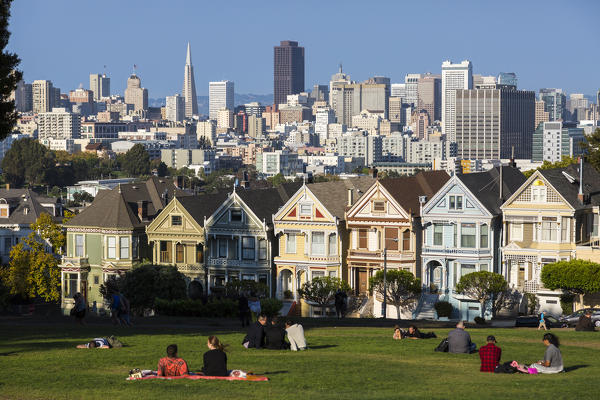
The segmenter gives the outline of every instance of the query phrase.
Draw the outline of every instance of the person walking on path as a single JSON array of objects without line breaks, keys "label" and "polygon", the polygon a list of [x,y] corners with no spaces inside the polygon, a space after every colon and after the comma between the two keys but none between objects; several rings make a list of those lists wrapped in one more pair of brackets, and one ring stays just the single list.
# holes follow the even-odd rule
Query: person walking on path
[{"label": "person walking on path", "polygon": [[547,329],[543,310],[540,315],[539,325],[538,326],[538,330],[539,330],[543,327],[545,331],[549,330]]}]

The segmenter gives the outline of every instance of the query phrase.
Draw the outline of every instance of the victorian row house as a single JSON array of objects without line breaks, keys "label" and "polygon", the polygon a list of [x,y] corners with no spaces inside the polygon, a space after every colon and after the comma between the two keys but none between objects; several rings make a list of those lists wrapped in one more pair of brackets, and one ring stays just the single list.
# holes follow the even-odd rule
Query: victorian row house
[{"label": "victorian row house", "polygon": [[[347,253],[347,258],[349,273],[348,280],[356,295],[369,296],[369,278],[373,277],[377,271],[383,270],[384,266],[391,269],[408,271],[421,278],[421,208],[424,202],[438,191],[450,177],[443,171],[428,171],[409,177],[391,178],[376,181],[346,212],[346,225],[349,236],[349,247]],[[370,308],[374,316],[380,316],[381,309],[380,298],[372,297]],[[390,307],[387,311],[387,317],[396,318],[396,309]]]}]

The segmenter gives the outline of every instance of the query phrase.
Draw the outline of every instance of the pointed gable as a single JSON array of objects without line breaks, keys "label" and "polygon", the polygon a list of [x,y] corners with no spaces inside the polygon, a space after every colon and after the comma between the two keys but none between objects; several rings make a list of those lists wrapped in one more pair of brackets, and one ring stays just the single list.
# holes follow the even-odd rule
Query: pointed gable
[{"label": "pointed gable", "polygon": [[125,199],[119,188],[114,188],[116,189],[99,191],[92,204],[65,224],[68,227],[80,227],[84,226],[89,227],[109,228],[118,229],[130,229],[141,228],[145,226],[133,211],[130,205]]},{"label": "pointed gable", "polygon": [[387,191],[406,212],[416,216],[420,216],[420,209],[419,196],[425,196],[429,199],[435,195],[451,177],[444,171],[423,171],[413,176],[407,177],[381,179],[380,183]]}]

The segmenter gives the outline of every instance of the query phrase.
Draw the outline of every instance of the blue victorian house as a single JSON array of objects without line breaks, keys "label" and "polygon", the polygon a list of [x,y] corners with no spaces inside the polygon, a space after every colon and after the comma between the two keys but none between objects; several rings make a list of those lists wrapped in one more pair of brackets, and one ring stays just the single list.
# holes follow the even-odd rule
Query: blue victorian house
[{"label": "blue victorian house", "polygon": [[440,300],[449,301],[454,307],[452,318],[470,321],[481,314],[480,303],[455,292],[455,287],[462,276],[475,271],[487,271],[501,273],[500,254],[502,228],[500,207],[526,180],[525,176],[513,166],[496,167],[485,172],[455,175],[423,206],[422,216],[423,232],[422,258],[423,294],[415,313],[415,318],[431,318],[435,316],[434,303]]}]

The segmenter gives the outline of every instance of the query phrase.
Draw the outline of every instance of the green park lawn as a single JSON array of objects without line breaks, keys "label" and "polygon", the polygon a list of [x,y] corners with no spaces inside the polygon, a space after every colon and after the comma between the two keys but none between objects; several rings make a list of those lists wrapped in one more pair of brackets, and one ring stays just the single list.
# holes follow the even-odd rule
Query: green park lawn
[{"label": "green park lawn", "polygon": [[[307,340],[311,349],[304,352],[249,350],[240,346],[244,333],[232,323],[190,326],[170,324],[168,328],[157,325],[139,326],[129,329],[100,324],[78,327],[71,323],[37,324],[0,323],[0,399],[330,399],[384,399],[407,398],[436,399],[528,398],[549,399],[591,399],[600,397],[600,333],[579,333],[569,329],[554,329],[563,344],[561,348],[567,372],[556,375],[508,375],[480,373],[478,355],[459,355],[433,352],[440,339],[392,341],[392,328],[347,326],[337,328],[332,321],[325,327],[319,327],[313,322],[305,324]],[[126,381],[130,368],[155,369],[157,360],[164,355],[166,345],[178,343],[180,356],[186,359],[191,370],[201,369],[207,336],[215,333],[224,342],[230,344],[228,351],[229,367],[268,375],[270,382],[164,380]],[[480,346],[488,334],[494,334],[503,350],[502,360],[536,361],[543,356],[542,332],[527,328],[470,329],[473,340]],[[107,336],[111,334],[118,336],[127,346],[119,349],[76,349],[75,345],[97,336]],[[445,336],[449,329],[435,329],[439,338]]]}]

